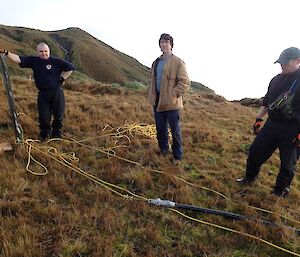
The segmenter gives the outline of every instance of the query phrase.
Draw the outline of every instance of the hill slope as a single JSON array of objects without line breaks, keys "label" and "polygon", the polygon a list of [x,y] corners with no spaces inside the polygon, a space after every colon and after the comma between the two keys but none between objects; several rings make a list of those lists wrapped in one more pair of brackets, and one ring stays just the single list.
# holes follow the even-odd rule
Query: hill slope
[{"label": "hill slope", "polygon": [[[149,73],[149,68],[143,65],[133,58],[113,48],[79,28],[69,28],[57,31],[43,31],[34,29],[19,27],[13,27],[0,25],[0,47],[7,49],[20,55],[25,55],[30,54],[35,55],[35,49],[38,42],[45,42],[50,46],[52,55],[57,56],[72,62],[78,71],[72,75],[71,80],[88,81],[92,79],[101,82],[116,83],[123,86],[134,80],[147,86]],[[29,69],[20,69],[18,66],[9,64],[10,73],[14,75],[28,75],[32,73]],[[192,89],[214,94],[214,91],[205,86],[200,83],[192,81],[191,85]]]},{"label": "hill slope", "polygon": [[[86,32],[78,28],[70,28],[58,31],[43,31],[20,27],[12,27],[0,25],[0,46],[18,54],[35,54],[36,45],[40,42],[46,42],[49,46],[51,50],[51,54],[72,61],[76,67],[78,71],[96,80],[104,82],[113,82],[123,84],[128,81],[138,81],[146,84],[148,77],[148,68],[140,63],[135,59],[125,54],[120,52],[92,36]],[[26,72],[15,67],[10,67],[13,73],[11,74],[21,74]]]},{"label": "hill slope", "polygon": [[[197,222],[168,209],[148,205],[145,199],[160,197],[181,203],[223,210],[298,227],[300,218],[299,194],[300,180],[296,177],[290,195],[287,199],[279,199],[270,194],[270,188],[275,182],[279,163],[277,154],[263,167],[260,177],[253,187],[241,188],[234,180],[244,172],[247,148],[252,140],[251,127],[256,110],[234,103],[226,102],[224,98],[209,94],[190,93],[185,99],[185,108],[182,114],[182,123],[184,147],[184,161],[178,166],[171,165],[169,158],[156,155],[157,143],[150,127],[144,125],[154,123],[151,108],[147,103],[144,90],[131,90],[101,83],[81,84],[66,84],[67,111],[64,128],[65,140],[50,142],[44,145],[30,141],[14,146],[14,150],[1,155],[0,190],[1,214],[0,256],[54,256],[135,256],[140,257],[169,256],[212,256],[248,257],[289,256],[286,252],[244,235],[226,231],[208,224],[213,223],[262,238],[281,247],[300,253],[300,242],[293,232],[282,227],[267,226],[251,221],[234,221],[217,216],[184,211],[185,215],[193,217]],[[13,78],[13,85],[20,119],[26,139],[36,138],[38,134],[35,87],[23,78]],[[5,96],[3,91],[0,95],[1,123],[9,123]],[[1,140],[13,142],[13,129],[4,129],[0,130]],[[39,174],[46,173],[38,161],[46,167],[48,173],[43,176],[26,171],[29,149],[32,157],[28,170]],[[250,206],[255,206],[273,211],[274,213],[262,212]],[[281,218],[280,214],[299,222],[292,222]],[[226,195],[231,201],[221,196],[216,191]]]}]

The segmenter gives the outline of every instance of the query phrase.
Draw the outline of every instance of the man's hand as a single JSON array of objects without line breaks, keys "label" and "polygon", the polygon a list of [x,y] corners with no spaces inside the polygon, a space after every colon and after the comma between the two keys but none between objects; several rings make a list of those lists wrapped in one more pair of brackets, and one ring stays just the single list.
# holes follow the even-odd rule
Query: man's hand
[{"label": "man's hand", "polygon": [[293,140],[293,143],[298,147],[300,147],[300,131]]},{"label": "man's hand", "polygon": [[65,79],[61,76],[59,79],[59,85],[61,85],[61,86],[65,84]]},{"label": "man's hand", "polygon": [[0,48],[0,54],[3,54],[8,55],[9,51],[4,49]]},{"label": "man's hand", "polygon": [[263,121],[264,120],[260,118],[256,118],[256,120],[253,126],[253,133],[256,135],[260,132],[262,123]]}]

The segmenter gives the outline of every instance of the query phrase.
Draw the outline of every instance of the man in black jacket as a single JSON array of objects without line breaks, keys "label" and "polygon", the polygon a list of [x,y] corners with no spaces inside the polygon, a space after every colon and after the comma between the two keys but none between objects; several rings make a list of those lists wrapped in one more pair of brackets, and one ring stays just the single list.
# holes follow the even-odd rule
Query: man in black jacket
[{"label": "man in black jacket", "polygon": [[[298,156],[297,152],[300,140],[300,50],[295,47],[290,47],[281,53],[279,59],[275,62],[281,65],[282,72],[273,78],[269,85],[268,91],[265,97],[256,117],[256,121],[253,127],[254,132],[257,136],[250,147],[247,162],[245,177],[236,180],[243,185],[252,183],[256,178],[259,173],[261,167],[271,156],[278,147],[279,149],[281,164],[279,173],[276,180],[276,184],[272,192],[275,195],[283,197],[287,195],[295,173]],[[263,128],[260,130],[262,119],[268,112],[268,118]]]}]

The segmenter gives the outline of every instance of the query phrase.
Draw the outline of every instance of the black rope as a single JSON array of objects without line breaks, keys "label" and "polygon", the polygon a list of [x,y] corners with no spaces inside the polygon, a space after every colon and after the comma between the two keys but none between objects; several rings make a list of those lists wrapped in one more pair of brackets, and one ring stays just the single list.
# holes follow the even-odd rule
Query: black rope
[{"label": "black rope", "polygon": [[[281,227],[278,224],[268,221],[245,216],[238,214],[233,213],[219,210],[212,209],[199,207],[191,205],[188,205],[175,203],[175,204],[174,208],[181,209],[190,210],[208,214],[220,215],[226,218],[237,220],[254,221],[262,224],[269,225],[276,227]],[[283,225],[287,229],[295,231],[295,234],[296,232],[299,237],[300,235],[300,230],[297,229],[289,226]]]},{"label": "black rope", "polygon": [[[252,221],[267,225],[270,225],[276,227],[281,227],[278,224],[268,221],[245,216],[243,215],[233,213],[219,210],[206,208],[190,205],[176,203],[168,200],[162,200],[160,198],[156,199],[153,199],[149,200],[149,203],[154,205],[167,207],[172,208],[188,210],[209,214],[218,215],[235,220],[239,220]],[[300,235],[300,230],[290,226],[282,225],[284,227],[290,230],[293,230],[299,237]]]}]

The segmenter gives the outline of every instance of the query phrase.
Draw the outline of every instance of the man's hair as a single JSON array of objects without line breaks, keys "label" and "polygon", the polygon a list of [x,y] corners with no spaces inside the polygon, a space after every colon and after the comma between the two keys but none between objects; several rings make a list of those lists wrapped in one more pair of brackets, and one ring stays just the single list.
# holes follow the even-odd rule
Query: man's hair
[{"label": "man's hair", "polygon": [[173,48],[173,37],[169,34],[164,33],[160,36],[159,43],[160,45],[160,41],[163,40],[169,40],[170,42],[171,47]]},{"label": "man's hair", "polygon": [[47,49],[50,49],[48,45],[44,42],[40,42],[37,46],[36,48],[38,49],[40,47],[45,47],[45,46],[49,48]]}]

